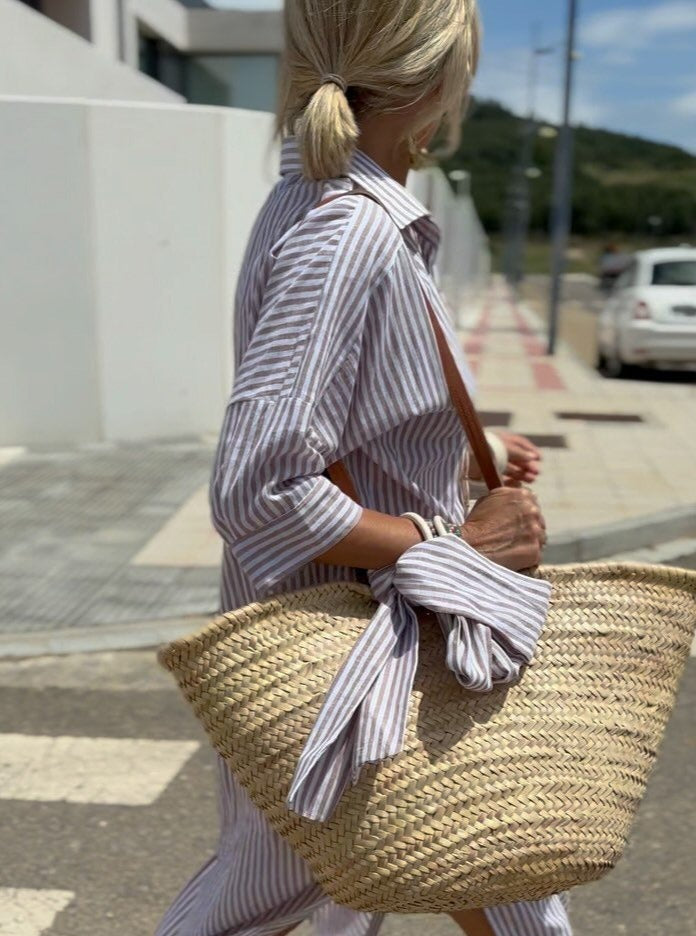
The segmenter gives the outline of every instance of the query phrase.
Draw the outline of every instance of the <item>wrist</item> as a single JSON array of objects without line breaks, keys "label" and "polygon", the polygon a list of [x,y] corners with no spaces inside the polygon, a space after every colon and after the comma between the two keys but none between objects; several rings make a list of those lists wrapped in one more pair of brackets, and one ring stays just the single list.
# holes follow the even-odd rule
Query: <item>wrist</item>
[{"label": "wrist", "polygon": [[420,515],[412,512],[408,512],[401,515],[401,519],[406,519],[413,524],[420,536],[421,541],[428,541],[441,536],[454,535],[459,538],[464,539],[461,525],[445,521],[440,515],[436,516],[431,520],[427,520]]},{"label": "wrist", "polygon": [[404,532],[404,540],[406,544],[404,551],[430,538],[425,535],[425,530],[421,529],[420,525],[416,520],[414,516],[404,515],[398,518],[402,525]]},{"label": "wrist", "polygon": [[480,551],[479,548],[480,542],[477,529],[475,525],[470,523],[464,523],[460,528],[461,538],[470,546],[475,550]]}]

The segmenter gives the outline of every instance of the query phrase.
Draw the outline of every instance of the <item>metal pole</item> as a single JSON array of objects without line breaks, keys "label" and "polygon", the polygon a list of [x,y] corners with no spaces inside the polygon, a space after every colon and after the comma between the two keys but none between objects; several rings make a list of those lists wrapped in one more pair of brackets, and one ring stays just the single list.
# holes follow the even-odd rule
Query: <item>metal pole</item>
[{"label": "metal pole", "polygon": [[569,0],[568,27],[566,51],[565,83],[563,117],[556,148],[551,226],[552,242],[551,286],[550,295],[548,350],[549,355],[555,354],[565,260],[572,217],[573,167],[573,132],[570,123],[570,113],[573,87],[575,48],[578,0]]},{"label": "metal pole", "polygon": [[525,261],[531,212],[530,169],[532,168],[537,127],[536,120],[536,98],[539,64],[540,57],[552,53],[554,48],[540,46],[540,24],[534,23],[531,28],[531,45],[528,72],[528,94],[526,123],[523,129],[520,157],[514,169],[507,199],[505,233],[505,260],[504,267],[508,283],[516,290],[525,276]]}]

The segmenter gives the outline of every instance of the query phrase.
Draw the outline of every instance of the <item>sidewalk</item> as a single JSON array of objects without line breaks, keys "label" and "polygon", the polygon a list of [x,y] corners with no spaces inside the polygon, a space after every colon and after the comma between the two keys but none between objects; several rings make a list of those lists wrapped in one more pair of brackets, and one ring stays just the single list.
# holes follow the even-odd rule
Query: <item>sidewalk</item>
[{"label": "sidewalk", "polygon": [[[217,607],[220,542],[208,520],[207,487],[215,439],[194,439],[118,445],[88,445],[55,450],[0,449],[0,656],[148,646],[197,628]],[[544,473],[537,487],[552,537],[694,504],[696,499],[692,467],[696,458],[696,385],[670,383],[603,380],[562,347],[554,359],[544,356],[538,321],[530,310],[512,304],[499,285],[467,323],[463,339],[479,385],[479,405],[487,422],[531,435],[544,450]]]},{"label": "sidewalk", "polygon": [[206,488],[214,451],[213,440],[195,439],[168,442],[86,445],[52,451],[13,451],[0,458],[0,653],[60,652],[130,646],[149,646],[198,627],[198,616],[207,616],[217,608],[221,543],[208,521]]},{"label": "sidewalk", "polygon": [[514,431],[538,437],[544,451],[544,472],[536,487],[551,534],[620,521],[696,503],[696,486],[693,466],[696,459],[696,385],[626,380],[606,380],[585,366],[569,349],[561,346],[553,359],[546,356],[539,320],[529,309],[513,303],[498,283],[482,307],[465,322],[465,347],[479,385],[478,407]]}]

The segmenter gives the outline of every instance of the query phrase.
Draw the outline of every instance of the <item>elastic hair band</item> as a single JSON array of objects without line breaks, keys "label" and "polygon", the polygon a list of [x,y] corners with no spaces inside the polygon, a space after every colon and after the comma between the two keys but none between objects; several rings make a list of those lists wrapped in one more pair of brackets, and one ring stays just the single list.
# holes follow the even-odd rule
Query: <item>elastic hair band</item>
[{"label": "elastic hair band", "polygon": [[348,86],[344,79],[338,75],[332,73],[328,73],[321,77],[320,82],[320,86],[327,84],[334,84],[340,88],[345,95],[347,92]]}]

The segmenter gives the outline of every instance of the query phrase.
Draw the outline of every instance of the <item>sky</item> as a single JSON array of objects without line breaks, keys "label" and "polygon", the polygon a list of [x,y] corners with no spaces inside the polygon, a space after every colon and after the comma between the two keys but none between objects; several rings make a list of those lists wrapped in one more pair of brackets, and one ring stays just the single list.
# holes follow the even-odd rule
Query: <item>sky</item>
[{"label": "sky", "polygon": [[[573,119],[578,122],[676,144],[696,154],[696,0],[579,0],[579,22]],[[550,47],[552,51],[538,58],[537,111],[540,119],[560,120],[564,37],[568,4],[563,0],[479,0],[484,26],[483,62],[473,90],[477,95],[497,99],[518,113],[526,113],[529,99],[528,79],[533,29],[538,31],[540,47]],[[233,8],[266,9],[281,7],[279,0],[207,0],[212,6]]]}]

